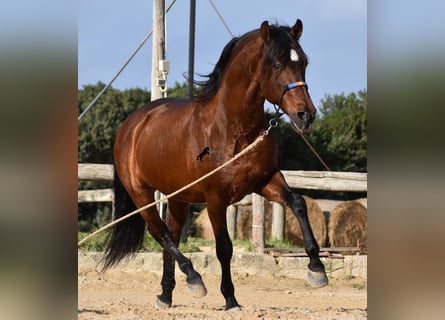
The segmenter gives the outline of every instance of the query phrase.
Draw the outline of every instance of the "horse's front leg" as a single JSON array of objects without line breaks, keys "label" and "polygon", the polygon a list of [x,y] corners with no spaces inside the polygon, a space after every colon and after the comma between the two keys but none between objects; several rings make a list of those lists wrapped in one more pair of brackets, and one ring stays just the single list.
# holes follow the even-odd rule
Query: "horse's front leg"
[{"label": "horse's front leg", "polygon": [[319,247],[314,236],[308,219],[306,203],[303,197],[292,191],[287,184],[281,172],[276,172],[268,184],[260,192],[262,196],[271,201],[277,202],[281,204],[289,206],[299,222],[303,237],[305,250],[309,257],[310,261],[308,267],[308,281],[315,287],[322,287],[328,285],[328,279],[325,272],[325,268],[319,257]]},{"label": "horse's front leg", "polygon": [[222,273],[221,285],[220,289],[226,301],[226,310],[232,309],[233,310],[240,309],[240,306],[235,298],[234,287],[231,276],[231,271],[230,264],[233,253],[233,246],[227,230],[226,215],[226,211],[227,203],[224,203],[217,195],[213,197],[207,198],[207,209],[214,233],[216,242],[216,251],[217,257],[221,265]]}]

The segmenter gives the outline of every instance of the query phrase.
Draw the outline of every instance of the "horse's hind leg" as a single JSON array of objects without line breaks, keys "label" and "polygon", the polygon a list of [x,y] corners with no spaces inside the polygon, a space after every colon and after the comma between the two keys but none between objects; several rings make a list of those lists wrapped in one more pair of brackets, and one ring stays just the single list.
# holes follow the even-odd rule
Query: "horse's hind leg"
[{"label": "horse's hind leg", "polygon": [[226,204],[221,202],[217,195],[216,197],[211,198],[207,198],[207,208],[214,233],[216,242],[216,251],[217,257],[221,265],[222,272],[221,287],[221,291],[226,301],[226,310],[231,309],[240,309],[240,306],[237,301],[234,294],[234,286],[231,277],[230,263],[233,252],[233,246],[227,230],[226,215]]},{"label": "horse's hind leg", "polygon": [[269,200],[277,202],[290,207],[299,222],[303,237],[305,250],[309,257],[310,261],[309,265],[308,278],[309,282],[315,287],[322,287],[328,285],[328,280],[325,272],[325,268],[319,257],[319,247],[316,241],[309,223],[306,204],[304,199],[296,193],[291,191],[287,185],[281,172],[277,172],[272,178],[270,182],[260,191],[262,195]]},{"label": "horse's hind leg", "polygon": [[[170,307],[172,303],[172,293],[176,285],[175,278],[175,259],[165,248],[163,251],[163,275],[161,283],[162,289],[162,294],[157,296],[156,306],[161,308],[164,307]],[[187,219],[188,213],[188,203],[175,202],[170,200],[168,204],[168,210],[165,222],[172,236],[172,242],[178,247],[182,229]]]},{"label": "horse's hind leg", "polygon": [[[191,261],[184,256],[179,250],[172,234],[165,223],[161,219],[156,209],[153,207],[141,212],[141,215],[147,224],[149,232],[154,238],[170,256],[174,258],[178,263],[180,270],[187,275],[186,281],[189,289],[195,297],[202,297],[206,295],[207,290],[200,276],[193,267]],[[147,192],[140,193],[133,193],[133,199],[137,207],[141,207],[153,201],[153,192]],[[170,303],[167,298],[165,307]],[[171,266],[167,264],[167,269],[171,268]],[[169,264],[173,264],[173,262],[169,262]],[[168,254],[164,254],[165,257]]]}]

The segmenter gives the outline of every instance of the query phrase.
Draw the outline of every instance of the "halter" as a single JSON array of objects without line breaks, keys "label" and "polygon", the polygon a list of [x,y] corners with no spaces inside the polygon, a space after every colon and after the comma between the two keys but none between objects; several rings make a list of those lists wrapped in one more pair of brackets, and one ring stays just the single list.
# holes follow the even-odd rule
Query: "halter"
[{"label": "halter", "polygon": [[298,81],[291,83],[287,85],[280,83],[277,79],[276,81],[283,89],[283,91],[280,97],[278,104],[279,105],[273,104],[275,111],[274,121],[277,121],[279,117],[280,117],[285,113],[281,111],[280,112],[282,101],[286,92],[289,90],[299,87],[306,87],[307,90],[308,88],[306,82],[302,81]]},{"label": "halter", "polygon": [[308,88],[306,82],[302,81],[296,81],[298,82],[294,82],[287,85],[281,84],[279,81],[280,86],[284,88],[282,93],[278,104],[279,108],[281,107],[282,100],[284,96],[287,91],[298,87],[306,87],[307,90]]}]

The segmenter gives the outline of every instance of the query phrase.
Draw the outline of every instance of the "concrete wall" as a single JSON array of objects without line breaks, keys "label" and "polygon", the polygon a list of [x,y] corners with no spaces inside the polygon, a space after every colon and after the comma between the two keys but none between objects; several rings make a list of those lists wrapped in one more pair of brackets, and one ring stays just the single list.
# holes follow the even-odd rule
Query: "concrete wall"
[{"label": "concrete wall", "polygon": [[[310,259],[303,257],[281,257],[275,258],[269,255],[264,254],[246,253],[234,253],[231,265],[233,274],[247,274],[251,275],[260,274],[271,274],[277,276],[281,276],[300,279],[307,279],[307,266]],[[325,265],[328,277],[334,277],[339,278],[352,276],[367,279],[367,255],[355,256],[347,256],[343,259],[320,258]],[[151,272],[160,275],[162,274],[162,253],[138,253],[134,259],[122,261],[115,269],[125,271],[142,271]],[[220,266],[215,253],[199,252],[201,253],[191,253],[185,254],[192,262],[196,270],[202,274],[210,273],[215,274],[221,274]],[[78,256],[78,271],[81,272],[87,271],[100,270],[98,263],[101,257],[101,253],[79,251]],[[180,272],[177,266],[177,272]]]}]

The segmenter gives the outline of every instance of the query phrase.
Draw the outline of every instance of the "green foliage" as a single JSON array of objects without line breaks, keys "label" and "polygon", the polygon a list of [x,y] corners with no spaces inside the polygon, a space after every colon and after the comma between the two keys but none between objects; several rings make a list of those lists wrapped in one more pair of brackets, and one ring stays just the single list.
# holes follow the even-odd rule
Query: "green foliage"
[{"label": "green foliage", "polygon": [[172,88],[168,88],[167,91],[167,96],[171,98],[184,98],[188,97],[188,84],[185,82],[181,84],[179,82],[175,82],[174,86]]},{"label": "green foliage", "polygon": [[[215,251],[215,241],[192,237],[189,237],[185,240],[181,240],[179,248],[183,253],[201,252],[201,247],[208,247],[211,251]],[[80,247],[88,251],[105,251],[108,234],[106,231],[100,234],[99,234],[81,245]],[[147,232],[144,238],[143,244],[140,252],[162,252],[162,248],[151,235]],[[266,248],[294,248],[296,247],[287,241],[281,241],[274,239],[268,239],[266,242]],[[235,248],[247,252],[252,252],[254,248],[249,240],[242,240],[236,239],[232,241]],[[78,232],[78,242],[90,234],[86,232]],[[210,250],[208,249],[204,251]]]},{"label": "green foliage", "polygon": [[[109,232],[104,232],[94,237],[80,246],[83,249],[90,251],[104,251],[106,247],[109,234]],[[205,240],[196,238],[189,238],[187,242],[180,242],[180,250],[187,253],[196,252],[200,251],[199,246],[209,245],[209,243],[214,243],[214,241]],[[162,252],[162,248],[150,234],[146,233],[140,252]],[[78,232],[78,242],[90,234],[86,232]]]},{"label": "green foliage", "polygon": [[[338,95],[326,95],[322,101],[312,130],[307,138],[312,145],[326,163],[335,171],[367,172],[367,122],[366,118],[367,100],[367,94],[364,90],[346,96],[342,94]],[[278,126],[273,131],[278,143],[278,163],[281,170],[326,170],[301,138],[291,127],[290,123],[280,118]],[[273,117],[273,113],[267,113],[268,118]]]},{"label": "green foliage", "polygon": [[[112,220],[111,216],[112,208],[111,203],[81,203],[78,207],[78,230],[80,231],[87,232],[95,229],[107,224]],[[94,188],[99,188],[98,186]]]},{"label": "green foliage", "polygon": [[[208,247],[215,248],[215,241],[192,237],[188,237],[185,241],[180,240],[179,249],[184,253],[201,252],[200,247]],[[106,247],[109,233],[106,231],[97,235],[88,241],[82,244],[80,248],[90,251],[104,251]],[[148,232],[145,235],[142,247],[140,252],[162,252],[162,248]],[[233,246],[248,252],[252,252],[253,248],[249,240],[233,240]],[[273,246],[282,248],[290,246],[285,242],[281,242],[274,240]],[[90,234],[87,232],[78,232],[78,242]]]},{"label": "green foliage", "polygon": [[268,238],[270,239],[266,239],[266,245],[265,243],[266,248],[295,248],[295,245],[290,242],[286,240],[279,240],[272,238]]},{"label": "green foliage", "polygon": [[[286,118],[282,117],[278,120],[278,126],[271,131],[277,141],[278,149],[278,165],[281,170],[323,170],[323,169],[318,160],[310,150],[302,139],[291,127],[290,122],[283,120]],[[272,118],[274,114],[265,112],[268,119]]]},{"label": "green foliage", "polygon": [[329,94],[321,101],[320,116],[315,122],[311,137],[315,147],[320,153],[322,157],[334,171],[344,171],[367,172],[367,121],[366,117],[367,101],[367,93],[364,89],[356,94],[352,93],[346,96],[343,94],[330,96]]},{"label": "green foliage", "polygon": [[[109,234],[109,230],[99,234],[94,237],[81,245],[80,247],[89,251],[104,251],[106,247]],[[142,247],[140,251],[143,252],[162,252],[162,248],[156,241],[156,240],[147,233],[144,239]],[[78,232],[78,242],[90,234],[87,232]],[[190,251],[185,251],[188,252]]]},{"label": "green foliage", "polygon": [[[150,100],[150,93],[141,89],[131,89],[124,91],[109,88],[89,111],[87,112],[79,123],[78,132],[78,152],[79,162],[104,163],[112,163],[112,148],[115,135],[120,125],[127,116],[136,109]],[[78,112],[81,113],[103,88],[104,84],[99,82],[97,85],[88,85],[78,92]]]}]

